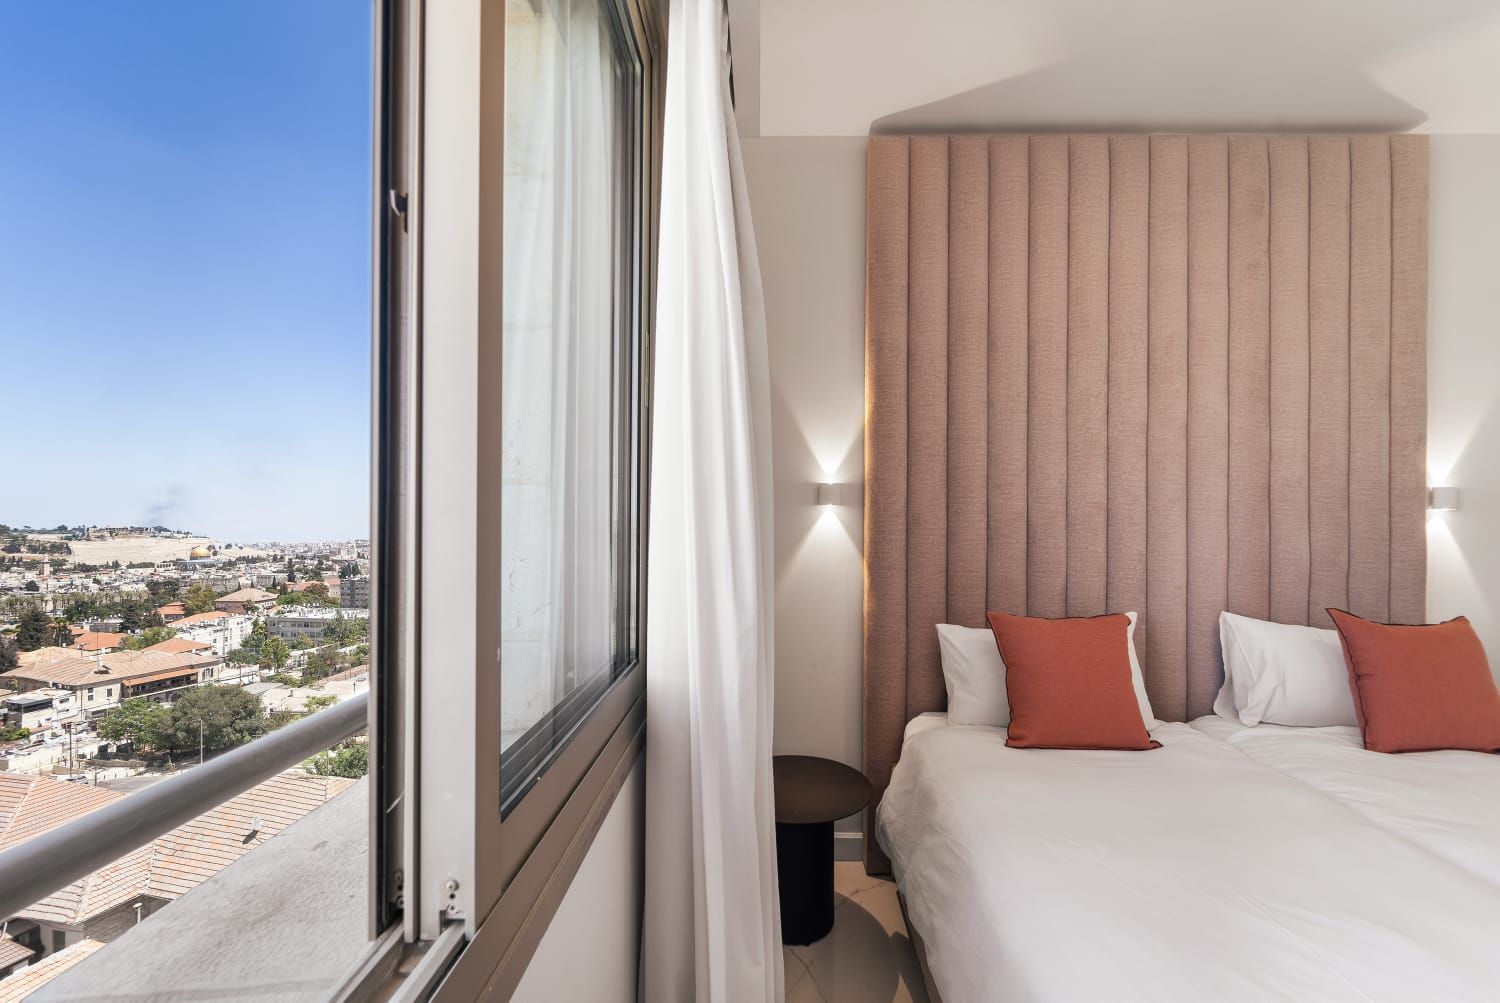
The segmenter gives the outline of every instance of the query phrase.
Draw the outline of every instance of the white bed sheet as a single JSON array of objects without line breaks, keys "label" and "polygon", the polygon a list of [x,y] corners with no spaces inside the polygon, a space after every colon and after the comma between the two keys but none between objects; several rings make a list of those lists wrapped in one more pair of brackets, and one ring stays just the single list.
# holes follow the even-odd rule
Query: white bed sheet
[{"label": "white bed sheet", "polygon": [[1500,890],[1354,816],[1347,807],[1186,724],[1166,724],[1152,732],[1163,747],[1150,753],[1007,749],[1002,729],[952,726],[933,714],[914,720],[878,814],[878,837],[893,862],[914,926],[924,936],[935,981],[946,1003],[1111,1000],[1491,1000],[1500,998]]},{"label": "white bed sheet", "polygon": [[[1458,750],[1393,754],[1365,751],[1358,727],[1297,728],[1263,724],[1251,728],[1213,715],[1191,722],[1195,729],[1222,741],[1254,760],[1339,801],[1363,818],[1426,851],[1500,886],[1500,756]],[[1495,930],[1500,945],[1500,929]]]}]

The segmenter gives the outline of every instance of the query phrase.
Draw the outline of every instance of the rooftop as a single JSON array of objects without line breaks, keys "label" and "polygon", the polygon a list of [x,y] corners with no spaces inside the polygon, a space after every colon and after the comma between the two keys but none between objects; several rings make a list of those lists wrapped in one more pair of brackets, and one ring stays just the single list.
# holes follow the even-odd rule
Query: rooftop
[{"label": "rooftop", "polygon": [[211,651],[213,646],[207,642],[178,637],[172,637],[142,649],[149,652],[156,651],[177,654]]},{"label": "rooftop", "polygon": [[265,590],[253,587],[240,589],[219,597],[215,602],[229,602],[252,603],[269,602],[276,598],[276,594]]},{"label": "rooftop", "polygon": [[142,650],[113,652],[97,658],[75,657],[12,670],[10,677],[53,686],[72,688],[103,682],[126,681],[171,671],[214,665],[223,660],[216,656],[190,653]]},{"label": "rooftop", "polygon": [[53,979],[85,959],[104,946],[100,941],[84,939],[23,969],[0,981],[0,1003],[20,1003]]},{"label": "rooftop", "polygon": [[127,635],[123,633],[88,631],[84,631],[77,636],[73,644],[73,648],[84,651],[96,651],[117,648]]},{"label": "rooftop", "polygon": [[211,611],[187,616],[173,623],[174,628],[180,629],[209,624],[217,622],[229,617],[231,614],[221,611]]}]

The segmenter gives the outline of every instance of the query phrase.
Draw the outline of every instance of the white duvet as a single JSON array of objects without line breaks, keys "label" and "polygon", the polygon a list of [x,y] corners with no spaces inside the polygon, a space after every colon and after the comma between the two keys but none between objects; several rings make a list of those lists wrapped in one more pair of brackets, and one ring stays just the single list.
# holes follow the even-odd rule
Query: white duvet
[{"label": "white duvet", "polygon": [[1500,756],[1458,750],[1392,754],[1365,751],[1358,727],[1295,728],[1265,724],[1250,728],[1215,716],[1193,721],[1193,727],[1228,744],[1251,759],[1339,801],[1361,817],[1412,844],[1500,886]]},{"label": "white duvet", "polygon": [[878,814],[879,839],[891,858],[914,925],[926,942],[935,981],[945,1003],[1122,1000],[1500,1000],[1500,888],[1436,853],[1416,852],[1408,840],[1368,821],[1338,801],[1186,724],[1167,724],[1152,733],[1164,747],[1150,752],[1011,750],[1001,729],[948,726],[939,715],[914,720]]}]

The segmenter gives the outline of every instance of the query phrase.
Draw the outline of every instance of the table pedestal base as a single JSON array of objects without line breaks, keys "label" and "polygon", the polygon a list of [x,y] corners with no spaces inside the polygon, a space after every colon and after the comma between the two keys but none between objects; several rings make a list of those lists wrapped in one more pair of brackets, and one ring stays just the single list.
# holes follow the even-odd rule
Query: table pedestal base
[{"label": "table pedestal base", "polygon": [[789,945],[808,945],[827,935],[834,923],[834,822],[821,823],[777,823],[776,828],[778,863],[778,879],[783,943]]}]

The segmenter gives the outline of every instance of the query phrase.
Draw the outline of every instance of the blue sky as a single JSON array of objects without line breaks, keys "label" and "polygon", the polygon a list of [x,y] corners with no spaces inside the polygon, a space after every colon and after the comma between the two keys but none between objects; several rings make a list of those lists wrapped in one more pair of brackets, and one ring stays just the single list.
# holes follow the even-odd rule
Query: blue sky
[{"label": "blue sky", "polygon": [[365,536],[369,522],[370,0],[114,0],[4,3],[5,29],[0,34],[0,305],[0,407],[0,522],[16,525],[160,523],[235,541]]}]

